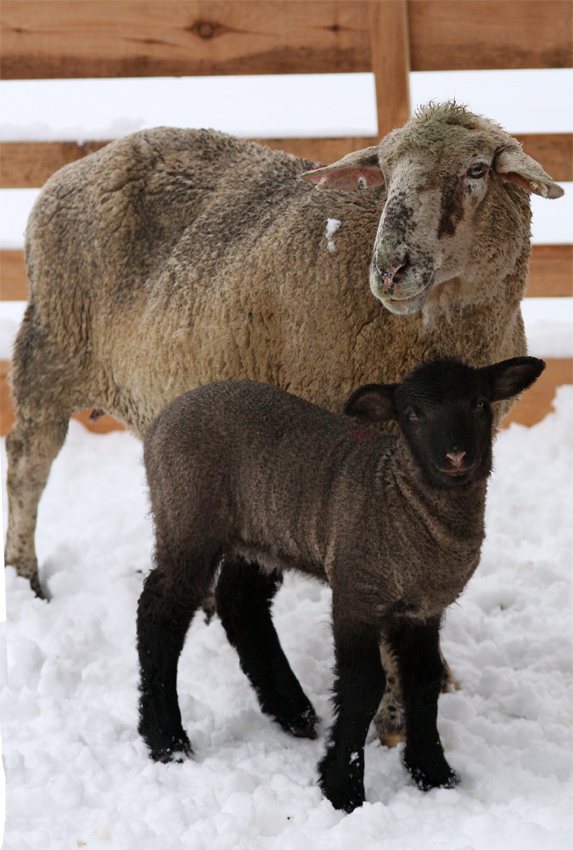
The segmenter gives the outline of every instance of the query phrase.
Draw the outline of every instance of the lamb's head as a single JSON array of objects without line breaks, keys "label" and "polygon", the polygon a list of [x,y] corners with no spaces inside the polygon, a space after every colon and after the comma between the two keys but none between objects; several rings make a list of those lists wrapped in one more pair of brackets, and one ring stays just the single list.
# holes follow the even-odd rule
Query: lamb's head
[{"label": "lamb's head", "polygon": [[353,190],[385,185],[386,199],[375,240],[370,272],[370,286],[373,293],[394,314],[411,314],[420,311],[435,287],[459,278],[472,287],[472,302],[476,304],[486,293],[488,280],[508,277],[530,240],[530,215],[529,192],[548,198],[558,198],[564,193],[535,160],[523,153],[520,144],[500,127],[454,103],[428,105],[420,109],[403,128],[393,131],[376,146],[350,154],[332,165],[318,167],[300,175],[321,189]]},{"label": "lamb's head", "polygon": [[489,477],[492,461],[492,403],[515,396],[531,386],[545,368],[545,361],[532,357],[517,357],[482,368],[471,368],[452,358],[425,363],[417,367],[400,384],[363,386],[352,393],[345,405],[344,412],[372,423],[396,420],[418,468],[431,486],[440,488],[466,486]]}]

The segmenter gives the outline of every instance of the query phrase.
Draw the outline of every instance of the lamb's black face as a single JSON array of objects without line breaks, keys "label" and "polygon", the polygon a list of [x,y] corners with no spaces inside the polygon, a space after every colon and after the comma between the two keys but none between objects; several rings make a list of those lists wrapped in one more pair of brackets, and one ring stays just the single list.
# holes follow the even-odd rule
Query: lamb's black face
[{"label": "lamb's black face", "polygon": [[431,373],[422,380],[414,378],[397,387],[395,398],[398,410],[400,428],[419,467],[430,484],[439,487],[460,487],[487,478],[491,471],[492,413],[487,390],[479,379],[476,370],[467,370],[459,364],[444,363],[442,368],[433,367]]},{"label": "lamb's black face", "polygon": [[402,433],[422,474],[430,485],[443,488],[468,486],[489,476],[492,464],[492,403],[513,397],[531,386],[545,368],[544,361],[531,357],[517,357],[482,368],[472,368],[452,359],[429,362],[414,369],[401,384],[366,385],[354,391],[345,403],[344,412],[372,422],[398,421]]}]

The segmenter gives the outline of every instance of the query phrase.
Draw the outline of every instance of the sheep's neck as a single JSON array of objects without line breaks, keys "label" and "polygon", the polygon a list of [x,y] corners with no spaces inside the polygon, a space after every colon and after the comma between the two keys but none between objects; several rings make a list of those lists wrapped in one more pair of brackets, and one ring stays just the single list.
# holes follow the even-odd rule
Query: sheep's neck
[{"label": "sheep's neck", "polygon": [[[402,506],[396,506],[407,519],[406,524],[409,534],[417,533],[422,538],[429,536],[442,552],[455,557],[462,554],[473,559],[479,552],[484,535],[484,521],[487,480],[479,480],[468,486],[444,488],[431,487],[422,477],[403,441],[398,439],[396,449],[389,462],[386,475],[393,479],[393,485],[401,496]],[[389,505],[390,513],[393,506]]]}]

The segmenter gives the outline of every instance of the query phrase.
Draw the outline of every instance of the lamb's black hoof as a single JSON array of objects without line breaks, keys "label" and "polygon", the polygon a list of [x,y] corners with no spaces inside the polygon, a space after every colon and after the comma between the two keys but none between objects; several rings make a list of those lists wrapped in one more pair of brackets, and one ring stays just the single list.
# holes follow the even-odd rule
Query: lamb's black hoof
[{"label": "lamb's black hoof", "polygon": [[329,748],[325,756],[319,764],[319,783],[324,795],[331,803],[335,809],[350,813],[364,804],[365,798],[363,778],[363,767],[358,759],[350,765],[350,769],[341,769],[340,762],[333,753],[333,749]]},{"label": "lamb's black hoof", "polygon": [[449,765],[442,753],[436,756],[422,767],[419,762],[416,763],[408,754],[407,749],[404,756],[404,763],[419,788],[424,791],[428,791],[434,788],[454,788],[460,781],[460,777]]},{"label": "lamb's black hoof", "polygon": [[304,738],[314,740],[318,738],[316,727],[318,719],[312,708],[305,710],[303,713],[296,716],[287,718],[283,717],[274,717],[284,731],[295,737]]},{"label": "lamb's black hoof", "polygon": [[165,745],[150,746],[150,756],[153,761],[164,763],[174,762],[181,763],[194,754],[189,740],[186,734],[182,734]]}]

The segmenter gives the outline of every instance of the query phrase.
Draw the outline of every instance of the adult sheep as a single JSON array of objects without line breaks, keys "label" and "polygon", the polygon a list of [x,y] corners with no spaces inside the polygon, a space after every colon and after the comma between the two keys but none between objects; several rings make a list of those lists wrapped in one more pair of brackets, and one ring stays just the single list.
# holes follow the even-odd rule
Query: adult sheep
[{"label": "adult sheep", "polygon": [[25,240],[31,297],[14,347],[12,381],[17,420],[7,440],[9,513],[5,559],[41,593],[34,542],[38,502],[74,411],[92,406],[123,421],[140,437],[165,404],[189,389],[218,379],[245,378],[271,383],[336,412],[358,384],[396,382],[421,361],[454,355],[475,367],[527,353],[519,302],[524,294],[530,250],[530,191],[553,199],[563,192],[501,127],[451,102],[422,108],[403,128],[392,132],[378,145],[349,155],[333,165],[316,168],[312,162],[215,132],[162,128],[136,133],[60,170],[48,180],[31,213]]}]

